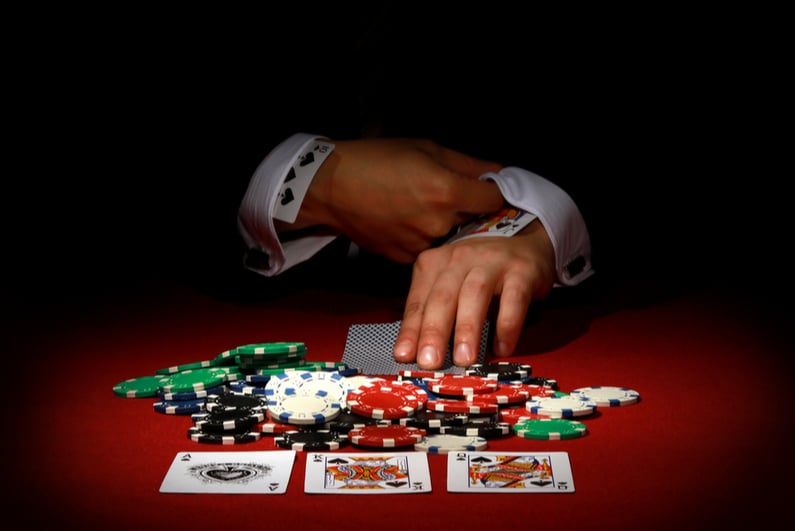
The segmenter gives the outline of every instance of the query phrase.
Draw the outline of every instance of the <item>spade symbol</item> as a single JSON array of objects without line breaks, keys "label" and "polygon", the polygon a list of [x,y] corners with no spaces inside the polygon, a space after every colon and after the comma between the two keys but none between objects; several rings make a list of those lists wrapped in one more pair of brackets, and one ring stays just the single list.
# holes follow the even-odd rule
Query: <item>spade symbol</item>
[{"label": "spade symbol", "polygon": [[301,160],[299,164],[302,168],[303,167],[315,161],[314,156],[312,152],[308,152]]},{"label": "spade symbol", "polygon": [[293,201],[294,199],[294,195],[291,189],[292,188],[286,188],[283,194],[282,195],[281,201],[281,205],[285,205]]}]

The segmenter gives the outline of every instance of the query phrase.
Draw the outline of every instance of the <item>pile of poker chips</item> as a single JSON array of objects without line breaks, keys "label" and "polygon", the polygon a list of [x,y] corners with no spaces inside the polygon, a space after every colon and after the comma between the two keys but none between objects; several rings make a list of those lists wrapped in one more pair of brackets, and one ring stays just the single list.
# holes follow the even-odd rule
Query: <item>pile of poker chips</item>
[{"label": "pile of poker chips", "polygon": [[210,360],[156,370],[154,375],[129,379],[114,386],[116,395],[132,398],[159,397],[153,406],[156,413],[191,416],[194,425],[188,429],[188,438],[195,442],[227,445],[253,442],[271,434],[277,447],[297,450],[330,451],[351,445],[361,449],[408,448],[429,453],[486,450],[490,439],[512,435],[527,439],[559,440],[583,437],[588,431],[580,419],[594,414],[597,409],[635,404],[641,397],[636,391],[624,387],[600,386],[576,389],[567,394],[559,391],[556,380],[531,376],[531,365],[503,361],[471,366],[463,375],[426,371],[404,371],[396,375],[363,375],[339,362],[305,362],[306,346],[298,341],[241,345],[221,353]]}]

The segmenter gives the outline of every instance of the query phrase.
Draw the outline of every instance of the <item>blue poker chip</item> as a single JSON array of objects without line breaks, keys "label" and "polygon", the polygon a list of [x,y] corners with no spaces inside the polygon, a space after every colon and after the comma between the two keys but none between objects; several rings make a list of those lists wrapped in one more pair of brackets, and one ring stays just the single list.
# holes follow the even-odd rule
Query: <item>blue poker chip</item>
[{"label": "blue poker chip", "polygon": [[197,398],[199,399],[187,400],[167,401],[163,400],[155,402],[153,404],[154,411],[162,414],[173,415],[187,415],[199,413],[205,410],[205,398]]},{"label": "blue poker chip", "polygon": [[263,386],[267,384],[271,378],[271,375],[265,374],[250,374],[245,376],[246,383],[257,386]]}]

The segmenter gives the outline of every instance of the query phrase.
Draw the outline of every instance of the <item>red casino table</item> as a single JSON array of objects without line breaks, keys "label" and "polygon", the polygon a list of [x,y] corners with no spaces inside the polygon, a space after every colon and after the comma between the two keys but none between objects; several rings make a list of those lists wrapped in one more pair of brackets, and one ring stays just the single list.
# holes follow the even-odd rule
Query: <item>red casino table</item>
[{"label": "red casino table", "polygon": [[307,453],[298,451],[286,494],[163,494],[158,489],[177,452],[276,450],[272,436],[246,445],[222,446],[199,444],[186,437],[191,418],[154,413],[151,398],[122,398],[111,392],[115,383],[168,366],[206,359],[237,345],[255,342],[302,341],[310,361],[340,361],[351,324],[391,322],[401,318],[401,300],[358,293],[307,289],[261,301],[237,302],[214,297],[187,286],[163,284],[142,290],[112,292],[92,299],[33,304],[6,318],[6,378],[4,444],[7,518],[20,523],[80,529],[509,529],[652,529],[757,528],[778,521],[793,500],[791,367],[788,358],[793,353],[783,317],[763,298],[713,290],[685,290],[639,301],[618,295],[573,303],[552,301],[527,321],[514,361],[532,365],[533,374],[555,379],[562,391],[594,385],[622,386],[638,390],[642,400],[630,406],[597,409],[597,414],[580,419],[589,429],[585,437],[568,440],[530,440],[512,436],[490,440],[489,451],[568,452],[577,492],[561,494],[480,494],[447,492],[446,455],[428,455],[432,487],[431,493],[369,496],[303,493]]}]

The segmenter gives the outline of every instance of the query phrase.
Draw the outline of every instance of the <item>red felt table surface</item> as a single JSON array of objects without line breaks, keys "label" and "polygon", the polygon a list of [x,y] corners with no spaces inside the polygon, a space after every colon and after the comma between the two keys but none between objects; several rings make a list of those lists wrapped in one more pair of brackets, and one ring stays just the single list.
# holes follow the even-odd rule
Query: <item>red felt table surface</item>
[{"label": "red felt table surface", "polygon": [[27,311],[6,321],[13,338],[7,349],[6,425],[3,430],[7,515],[22,522],[88,529],[217,529],[297,527],[301,529],[499,529],[504,528],[689,529],[762,524],[778,519],[793,498],[792,432],[791,341],[772,320],[776,314],[728,296],[697,292],[662,298],[648,304],[611,304],[551,305],[527,323],[514,361],[532,364],[534,374],[557,379],[562,391],[590,385],[625,385],[642,393],[640,404],[600,410],[596,416],[583,419],[590,431],[584,438],[566,441],[531,441],[513,437],[492,441],[489,451],[568,451],[577,491],[572,494],[456,494],[446,492],[446,455],[428,455],[433,493],[374,496],[304,494],[305,454],[299,451],[286,495],[160,494],[159,487],[177,451],[229,451],[277,449],[270,437],[249,445],[225,447],[192,443],[185,435],[191,419],[154,413],[151,399],[125,399],[112,394],[112,385],[128,378],[149,374],[161,367],[207,359],[238,344],[273,341],[305,341],[311,361],[332,361],[341,359],[349,325],[400,320],[401,301],[351,294],[303,292],[264,302],[239,303],[215,299],[185,288],[107,298],[102,303]]}]

